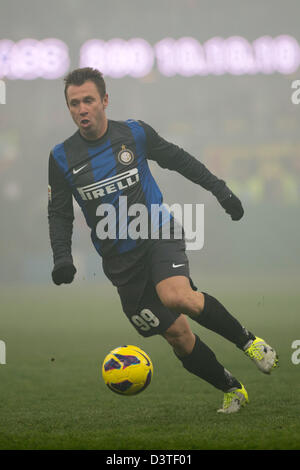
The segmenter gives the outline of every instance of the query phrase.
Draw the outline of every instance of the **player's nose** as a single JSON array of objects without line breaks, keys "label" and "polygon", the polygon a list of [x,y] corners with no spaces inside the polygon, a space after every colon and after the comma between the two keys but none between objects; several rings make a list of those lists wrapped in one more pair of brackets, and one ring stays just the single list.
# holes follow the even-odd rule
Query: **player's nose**
[{"label": "player's nose", "polygon": [[80,116],[84,116],[87,115],[88,112],[84,104],[80,104],[79,108],[79,112]]}]

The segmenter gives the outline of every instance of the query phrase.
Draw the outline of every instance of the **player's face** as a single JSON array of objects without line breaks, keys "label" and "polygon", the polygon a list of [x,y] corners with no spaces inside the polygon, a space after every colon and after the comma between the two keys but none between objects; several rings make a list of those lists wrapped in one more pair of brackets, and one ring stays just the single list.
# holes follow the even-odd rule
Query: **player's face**
[{"label": "player's face", "polygon": [[105,111],[108,104],[108,97],[107,93],[102,99],[95,84],[93,81],[86,81],[85,83],[79,86],[74,85],[70,85],[67,90],[67,97],[69,109],[72,117],[75,123],[79,128],[81,134],[84,137],[91,140],[101,137],[105,132],[107,128],[107,119]]}]

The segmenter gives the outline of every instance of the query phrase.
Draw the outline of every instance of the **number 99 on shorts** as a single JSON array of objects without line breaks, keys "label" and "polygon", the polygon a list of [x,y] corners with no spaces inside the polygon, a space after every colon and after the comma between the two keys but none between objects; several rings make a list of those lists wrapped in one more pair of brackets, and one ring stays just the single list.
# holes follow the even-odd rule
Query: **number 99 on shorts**
[{"label": "number 99 on shorts", "polygon": [[156,315],[150,310],[145,308],[138,314],[132,315],[131,319],[133,323],[137,328],[143,332],[145,332],[149,331],[153,328],[157,328],[159,326],[160,322]]}]

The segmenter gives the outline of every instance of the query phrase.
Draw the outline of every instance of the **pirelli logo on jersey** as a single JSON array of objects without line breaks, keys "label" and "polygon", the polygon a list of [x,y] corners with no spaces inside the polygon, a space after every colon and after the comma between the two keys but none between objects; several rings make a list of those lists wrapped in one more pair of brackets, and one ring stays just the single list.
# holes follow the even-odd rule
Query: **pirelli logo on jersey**
[{"label": "pirelli logo on jersey", "polygon": [[83,200],[90,200],[97,199],[106,195],[126,189],[138,183],[139,179],[139,174],[137,168],[133,168],[124,172],[111,177],[83,187],[77,188],[78,191]]}]

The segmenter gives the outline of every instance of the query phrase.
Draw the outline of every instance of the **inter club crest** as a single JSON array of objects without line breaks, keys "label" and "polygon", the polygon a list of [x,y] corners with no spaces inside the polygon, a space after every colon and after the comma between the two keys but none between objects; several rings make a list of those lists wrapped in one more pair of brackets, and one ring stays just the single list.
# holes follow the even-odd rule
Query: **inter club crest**
[{"label": "inter club crest", "polygon": [[131,164],[134,159],[134,155],[133,152],[124,145],[122,145],[122,150],[119,152],[118,157],[119,162],[123,164],[123,165],[127,165]]}]

